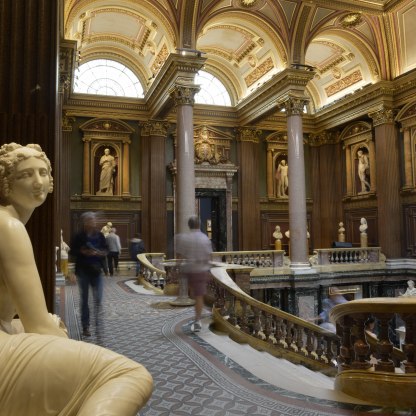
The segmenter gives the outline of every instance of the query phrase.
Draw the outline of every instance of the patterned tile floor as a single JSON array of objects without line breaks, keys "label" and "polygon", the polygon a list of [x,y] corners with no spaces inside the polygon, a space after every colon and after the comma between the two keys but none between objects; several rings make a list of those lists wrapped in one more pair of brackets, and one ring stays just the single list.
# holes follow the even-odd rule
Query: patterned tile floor
[{"label": "patterned tile floor", "polygon": [[[140,416],[185,416],[189,415],[208,416],[277,416],[284,415],[309,416],[377,414],[382,415],[409,415],[414,413],[407,411],[399,411],[347,404],[324,400],[288,391],[264,382],[235,363],[196,334],[190,333],[190,325],[193,315],[193,308],[171,307],[168,301],[175,298],[138,293],[130,288],[134,277],[120,276],[105,279],[103,313],[103,320],[98,328],[92,327],[92,337],[83,340],[98,344],[122,354],[145,365],[154,378],[154,392],[148,403],[140,412]],[[71,338],[81,339],[78,316],[79,299],[77,286],[68,284],[61,290],[60,311],[68,327]],[[209,316],[208,309],[205,314]]]}]

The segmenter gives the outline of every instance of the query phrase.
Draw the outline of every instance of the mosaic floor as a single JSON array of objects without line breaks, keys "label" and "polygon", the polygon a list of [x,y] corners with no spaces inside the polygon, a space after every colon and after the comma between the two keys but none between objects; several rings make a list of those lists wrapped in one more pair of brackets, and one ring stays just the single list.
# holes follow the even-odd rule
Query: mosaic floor
[{"label": "mosaic floor", "polygon": [[[92,337],[83,341],[95,343],[125,355],[145,365],[154,378],[154,392],[146,407],[140,411],[140,416],[183,416],[188,415],[211,416],[277,416],[284,415],[309,416],[374,414],[383,415],[409,415],[414,413],[407,411],[397,411],[354,405],[319,399],[280,388],[263,381],[246,370],[206,342],[202,337],[190,332],[190,325],[193,315],[193,308],[173,307],[167,302],[175,298],[134,291],[133,277],[121,276],[105,280],[103,319],[98,328],[92,327]],[[72,339],[81,339],[77,313],[79,301],[77,285],[66,285],[62,291],[63,295],[59,305]],[[209,309],[204,314],[209,318]]]}]

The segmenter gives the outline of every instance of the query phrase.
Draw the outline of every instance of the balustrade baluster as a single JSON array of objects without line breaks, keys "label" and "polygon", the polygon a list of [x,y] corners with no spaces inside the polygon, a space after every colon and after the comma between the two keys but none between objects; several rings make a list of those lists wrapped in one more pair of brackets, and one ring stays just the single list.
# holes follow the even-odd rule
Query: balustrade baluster
[{"label": "balustrade baluster", "polygon": [[337,360],[338,362],[338,366],[340,371],[347,370],[351,368],[351,364],[353,352],[351,338],[351,333],[353,322],[351,318],[346,316],[341,318],[337,326],[337,332],[339,335],[338,331],[341,331],[341,344]]},{"label": "balustrade baluster", "polygon": [[390,341],[388,333],[389,331],[389,322],[393,316],[390,314],[378,314],[377,317],[380,322],[380,329],[379,340],[377,343],[377,349],[378,361],[375,366],[375,370],[378,371],[395,372],[395,367],[393,362],[391,358],[393,350],[393,345]]},{"label": "balustrade baluster", "polygon": [[261,330],[260,311],[259,309],[254,307],[253,310],[254,316],[253,331],[253,335],[257,338],[261,338],[260,334],[259,333]]},{"label": "balustrade baluster", "polygon": [[273,343],[273,341],[270,337],[270,336],[272,332],[272,318],[270,314],[266,313],[265,314],[265,324],[264,328],[265,340],[270,343]]},{"label": "balustrade baluster", "polygon": [[364,324],[368,316],[364,314],[358,314],[354,316],[355,328],[355,338],[353,346],[355,358],[351,364],[351,368],[356,369],[367,369],[371,367],[369,360],[370,347],[366,339],[365,335]]},{"label": "balustrade baluster", "polygon": [[324,351],[323,344],[323,336],[320,334],[316,334],[316,345],[315,352],[319,361],[322,361],[322,356]]},{"label": "balustrade baluster", "polygon": [[295,332],[296,342],[296,346],[298,350],[299,353],[301,353],[303,345],[304,345],[303,338],[303,333],[304,335],[303,329],[301,326],[297,325],[296,324],[294,328]]},{"label": "balustrade baluster", "polygon": [[315,339],[313,331],[309,329],[307,329],[305,330],[306,336],[306,344],[305,348],[307,352],[307,356],[311,357],[314,349],[314,339]]},{"label": "balustrade baluster", "polygon": [[294,339],[293,334],[293,323],[289,321],[286,321],[286,336],[285,340],[287,344],[288,348],[293,349],[293,348],[292,344]]},{"label": "balustrade baluster", "polygon": [[229,301],[228,306],[228,316],[229,316],[228,320],[231,324],[235,326],[237,323],[236,306],[235,308],[236,300],[233,296],[232,296]]},{"label": "balustrade baluster", "polygon": [[244,332],[248,334],[252,333],[251,332],[249,327],[248,318],[248,304],[240,300],[239,302],[241,306],[240,325],[240,329]]},{"label": "balustrade baluster", "polygon": [[401,364],[401,367],[405,373],[412,373],[416,372],[416,368],[415,339],[416,334],[415,332],[416,328],[416,324],[414,316],[405,314],[402,314],[401,318],[405,321],[406,327],[405,342],[402,348],[406,356],[406,360]]}]

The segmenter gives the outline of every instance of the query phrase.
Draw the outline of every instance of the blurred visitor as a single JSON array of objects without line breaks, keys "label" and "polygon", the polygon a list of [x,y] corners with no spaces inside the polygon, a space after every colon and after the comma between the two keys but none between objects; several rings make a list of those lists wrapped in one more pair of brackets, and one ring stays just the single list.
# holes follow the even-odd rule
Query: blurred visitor
[{"label": "blurred visitor", "polygon": [[201,324],[200,320],[204,302],[204,296],[207,292],[207,284],[210,277],[210,264],[212,249],[212,245],[207,235],[201,232],[200,227],[200,219],[196,216],[191,216],[188,221],[190,231],[176,236],[176,253],[178,258],[183,260],[181,266],[181,272],[185,275],[188,280],[191,294],[195,301],[195,318],[191,328],[192,332],[197,332],[201,330]]}]

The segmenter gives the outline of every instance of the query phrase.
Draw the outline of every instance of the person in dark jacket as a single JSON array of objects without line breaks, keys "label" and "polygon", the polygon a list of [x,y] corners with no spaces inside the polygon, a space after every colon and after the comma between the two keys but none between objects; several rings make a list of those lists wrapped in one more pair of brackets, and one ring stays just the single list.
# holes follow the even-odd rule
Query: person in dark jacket
[{"label": "person in dark jacket", "polygon": [[82,230],[75,235],[71,243],[71,249],[70,254],[75,260],[75,272],[79,288],[81,301],[81,321],[83,332],[83,336],[90,336],[90,314],[88,302],[89,292],[89,288],[91,285],[93,294],[96,324],[97,328],[99,323],[99,316],[102,302],[103,288],[102,272],[104,259],[108,253],[108,249],[105,237],[96,227],[96,215],[92,212],[86,212],[81,215],[82,226]]},{"label": "person in dark jacket", "polygon": [[135,237],[130,240],[130,255],[132,260],[136,262],[136,277],[138,277],[139,276],[141,267],[140,262],[137,257],[137,255],[145,252],[145,250],[144,241],[140,238],[140,234],[137,233],[133,236]]}]

